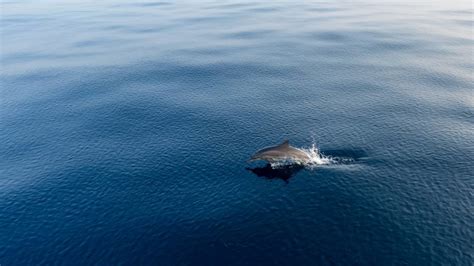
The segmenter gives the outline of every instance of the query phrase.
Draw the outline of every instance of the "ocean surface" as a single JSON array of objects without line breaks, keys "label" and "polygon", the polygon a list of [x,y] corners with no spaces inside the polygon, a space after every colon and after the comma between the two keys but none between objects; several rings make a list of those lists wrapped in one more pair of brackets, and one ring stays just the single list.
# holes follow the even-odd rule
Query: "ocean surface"
[{"label": "ocean surface", "polygon": [[[1,0],[0,219],[0,265],[28,265],[473,265],[474,259],[474,166],[473,9],[470,1],[267,1],[34,1]],[[245,162],[259,148],[280,143],[286,138],[294,146],[312,151],[318,162],[310,166],[281,166],[275,169],[262,162]]]}]

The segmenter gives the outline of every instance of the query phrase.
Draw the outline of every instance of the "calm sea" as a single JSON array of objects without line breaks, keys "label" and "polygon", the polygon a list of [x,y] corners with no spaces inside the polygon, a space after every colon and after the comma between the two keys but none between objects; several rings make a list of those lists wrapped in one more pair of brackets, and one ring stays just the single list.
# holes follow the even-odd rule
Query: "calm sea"
[{"label": "calm sea", "polygon": [[[0,265],[22,265],[460,265],[472,265],[474,258],[474,166],[473,13],[471,1],[262,1],[171,1],[167,2],[115,1],[29,1],[1,0],[0,219]],[[274,170],[264,164],[249,164],[245,161],[259,148],[280,143],[286,138],[296,147],[315,147],[336,162],[309,168],[286,167]]]}]

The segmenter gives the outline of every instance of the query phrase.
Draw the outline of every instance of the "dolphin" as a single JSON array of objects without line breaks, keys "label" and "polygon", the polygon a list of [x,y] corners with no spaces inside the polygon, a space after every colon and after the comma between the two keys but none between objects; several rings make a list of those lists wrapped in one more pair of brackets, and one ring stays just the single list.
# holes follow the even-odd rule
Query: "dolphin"
[{"label": "dolphin", "polygon": [[266,161],[270,163],[282,161],[291,161],[297,163],[303,163],[308,161],[311,159],[308,154],[301,150],[297,148],[290,146],[289,141],[285,140],[284,142],[278,145],[274,146],[267,147],[257,151],[254,155],[252,155],[248,162],[252,162],[255,161],[262,160]]}]

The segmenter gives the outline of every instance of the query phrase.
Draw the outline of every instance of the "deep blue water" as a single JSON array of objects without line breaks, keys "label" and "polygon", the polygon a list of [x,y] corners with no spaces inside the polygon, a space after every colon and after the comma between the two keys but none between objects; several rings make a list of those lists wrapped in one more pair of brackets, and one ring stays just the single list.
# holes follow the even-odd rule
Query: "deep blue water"
[{"label": "deep blue water", "polygon": [[[194,1],[146,2],[124,1],[1,1],[0,251],[0,265],[139,265],[472,265],[474,259],[474,124],[472,2],[457,3],[350,1]],[[323,154],[348,161],[309,169],[290,168],[275,170],[245,163],[252,153],[265,146],[279,143],[287,137],[297,148],[317,144]]]}]

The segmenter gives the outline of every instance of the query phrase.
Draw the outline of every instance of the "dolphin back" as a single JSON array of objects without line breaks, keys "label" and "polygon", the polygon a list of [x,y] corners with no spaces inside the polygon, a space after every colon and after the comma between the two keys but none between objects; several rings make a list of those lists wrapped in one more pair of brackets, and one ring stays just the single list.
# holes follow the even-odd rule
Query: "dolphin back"
[{"label": "dolphin back", "polygon": [[269,146],[261,149],[256,152],[255,154],[259,154],[270,151],[274,151],[286,149],[290,148],[289,141],[290,140],[285,140],[285,141],[278,145],[273,146]]},{"label": "dolphin back", "polygon": [[309,156],[303,151],[297,148],[290,146],[289,141],[285,140],[284,142],[278,145],[264,148],[258,151],[253,155],[249,161],[264,160],[271,162],[272,161],[277,161],[281,160],[292,159],[298,161],[304,161],[309,159]]}]

